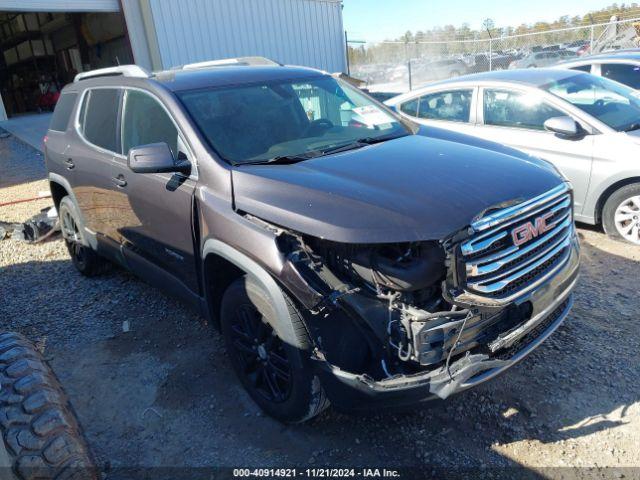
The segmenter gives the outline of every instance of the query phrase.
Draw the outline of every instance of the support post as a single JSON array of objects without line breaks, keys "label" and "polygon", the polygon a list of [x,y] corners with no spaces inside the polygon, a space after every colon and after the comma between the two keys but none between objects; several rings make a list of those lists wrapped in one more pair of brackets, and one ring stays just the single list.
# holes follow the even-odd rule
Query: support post
[{"label": "support post", "polygon": [[344,33],[345,45],[346,61],[347,71],[347,75],[351,76],[350,75],[350,67],[349,48],[348,37],[348,33],[345,29]]},{"label": "support post", "polygon": [[1,94],[0,95],[0,121],[4,121],[8,119],[7,117],[6,110],[4,106],[4,103]]},{"label": "support post", "polygon": [[490,36],[489,43],[489,71],[492,71],[492,39]]}]

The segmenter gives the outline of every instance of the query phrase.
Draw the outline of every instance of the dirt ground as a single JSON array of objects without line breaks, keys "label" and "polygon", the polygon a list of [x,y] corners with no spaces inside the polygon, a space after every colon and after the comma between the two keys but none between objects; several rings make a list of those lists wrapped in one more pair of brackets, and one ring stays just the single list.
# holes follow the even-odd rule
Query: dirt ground
[{"label": "dirt ground", "polygon": [[[572,313],[555,334],[526,360],[492,382],[442,402],[432,402],[408,411],[349,416],[330,410],[308,424],[288,427],[262,415],[239,385],[232,372],[219,334],[179,303],[127,273],[115,268],[97,279],[83,278],[74,270],[60,238],[37,246],[10,240],[0,241],[0,330],[18,331],[38,342],[69,395],[99,465],[104,469],[106,478],[127,478],[118,473],[120,468],[177,467],[264,467],[349,466],[410,467],[420,478],[457,472],[466,477],[581,478],[640,478],[640,399],[639,308],[640,248],[612,241],[595,228],[581,228],[582,272]],[[32,196],[47,188],[42,179],[42,157],[13,138],[0,139],[0,202]],[[49,202],[43,201],[0,208],[0,221],[25,220]],[[128,332],[123,331],[123,319],[131,324]],[[17,167],[25,170],[24,179],[16,174]]]}]

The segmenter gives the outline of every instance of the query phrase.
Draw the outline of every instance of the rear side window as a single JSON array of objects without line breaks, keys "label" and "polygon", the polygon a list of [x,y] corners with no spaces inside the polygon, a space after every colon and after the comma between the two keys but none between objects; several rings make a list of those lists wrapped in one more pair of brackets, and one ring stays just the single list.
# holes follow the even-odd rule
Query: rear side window
[{"label": "rear side window", "polygon": [[173,122],[162,106],[151,96],[143,92],[135,90],[128,90],[125,97],[122,131],[122,153],[127,155],[131,148],[154,143],[167,143],[175,158],[177,155],[178,131]]},{"label": "rear side window", "polygon": [[404,103],[400,106],[400,110],[406,114],[412,116],[417,117],[418,113],[418,107],[420,99],[419,97]]},{"label": "rear side window", "polygon": [[117,152],[117,125],[120,93],[120,89],[92,89],[85,96],[80,119],[82,132],[85,138],[91,143],[97,146],[113,152]]},{"label": "rear side window", "polygon": [[626,85],[635,89],[640,89],[640,66],[636,65],[622,64],[601,64],[601,72],[602,76]]},{"label": "rear side window", "polygon": [[591,64],[586,64],[588,65],[583,65],[579,66],[571,67],[571,70],[581,71],[583,72],[590,73],[591,71]]},{"label": "rear side window", "polygon": [[417,117],[425,119],[459,122],[469,122],[473,90],[456,90],[426,95],[421,97]]},{"label": "rear side window", "polygon": [[77,98],[77,93],[68,93],[66,94],[62,94],[59,99],[54,110],[49,128],[52,130],[63,132],[67,130],[71,114]]}]

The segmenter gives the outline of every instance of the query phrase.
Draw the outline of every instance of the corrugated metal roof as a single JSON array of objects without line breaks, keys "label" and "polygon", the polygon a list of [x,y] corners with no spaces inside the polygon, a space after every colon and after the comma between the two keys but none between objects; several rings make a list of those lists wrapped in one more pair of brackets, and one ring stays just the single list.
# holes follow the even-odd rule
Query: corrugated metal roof
[{"label": "corrugated metal roof", "polygon": [[150,0],[160,54],[164,68],[212,59],[247,56],[264,56],[286,64],[310,66],[330,71],[344,71],[346,67],[341,1],[335,0],[186,0],[177,3],[161,0]]},{"label": "corrugated metal roof", "polygon": [[119,0],[0,0],[0,11],[42,12],[118,12],[120,9]]}]

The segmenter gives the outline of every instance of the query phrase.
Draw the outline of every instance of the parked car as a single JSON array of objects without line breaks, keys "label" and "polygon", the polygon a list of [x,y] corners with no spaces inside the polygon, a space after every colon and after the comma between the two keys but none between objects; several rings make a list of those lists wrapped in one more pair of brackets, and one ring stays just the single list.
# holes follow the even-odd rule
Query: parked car
[{"label": "parked car", "polygon": [[513,61],[509,66],[509,69],[526,68],[536,68],[545,67],[556,63],[560,61],[561,57],[557,51],[543,51],[532,53],[518,60]]},{"label": "parked car", "polygon": [[489,70],[489,54],[475,54],[477,55],[472,55],[465,58],[465,63],[467,64],[469,73],[477,73],[487,71]]},{"label": "parked car", "polygon": [[611,52],[589,56],[583,56],[578,59],[558,64],[556,68],[570,69],[589,73],[607,78],[619,82],[637,90],[640,90],[640,49]]},{"label": "parked car", "polygon": [[576,220],[590,224],[602,224],[607,234],[640,245],[640,180],[640,98],[635,91],[618,83],[581,72],[557,69],[539,69],[496,72],[467,76],[454,81],[444,82],[391,99],[385,103],[400,113],[422,124],[443,127],[507,145],[550,161],[570,180],[574,188],[575,214]]},{"label": "parked car", "polygon": [[574,52],[579,56],[579,52],[583,49],[588,49],[590,46],[590,42],[580,40],[566,44],[564,47],[565,50],[573,51]]},{"label": "parked car", "polygon": [[64,89],[48,130],[45,152],[52,195],[61,220],[63,236],[75,267],[86,276],[99,273],[108,258],[185,301],[222,330],[231,364],[250,395],[265,412],[283,421],[298,422],[315,416],[330,403],[342,409],[405,405],[431,398],[443,398],[493,378],[526,356],[553,332],[568,314],[578,270],[578,245],[572,217],[571,188],[551,164],[497,144],[440,130],[425,137],[424,129],[398,115],[345,82],[317,70],[241,60],[190,65],[154,75],[132,65],[84,73]]},{"label": "parked car", "polygon": [[458,77],[467,73],[467,66],[462,60],[454,59],[448,59],[422,63],[412,63],[412,75],[414,82],[421,83],[432,81]]},{"label": "parked car", "polygon": [[561,50],[557,52],[561,60],[566,60],[570,59],[577,58],[579,57],[577,53],[571,50]]},{"label": "parked car", "polygon": [[512,63],[521,59],[524,55],[510,53],[508,54],[502,54],[494,55],[491,60],[491,64],[492,70],[501,70],[508,69]]}]

